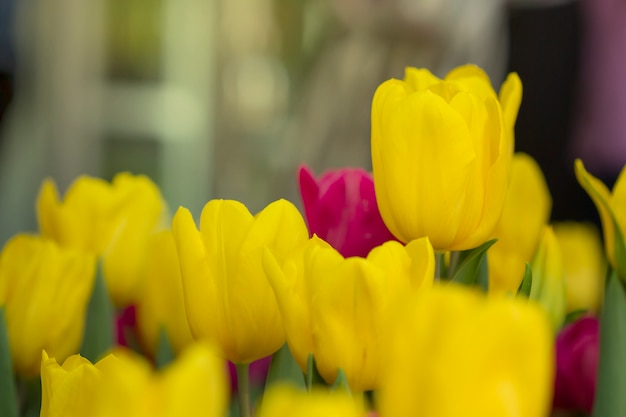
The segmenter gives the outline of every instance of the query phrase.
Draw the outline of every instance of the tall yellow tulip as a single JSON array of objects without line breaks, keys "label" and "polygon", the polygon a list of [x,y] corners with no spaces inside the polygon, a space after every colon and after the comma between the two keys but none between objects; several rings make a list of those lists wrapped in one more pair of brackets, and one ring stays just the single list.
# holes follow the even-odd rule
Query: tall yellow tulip
[{"label": "tall yellow tulip", "polygon": [[341,391],[335,392],[319,389],[315,389],[310,392],[305,392],[288,385],[279,385],[270,387],[264,397],[259,409],[258,417],[317,417],[321,416],[330,417],[365,417],[365,412],[362,403],[358,402],[347,393]]},{"label": "tall yellow tulip", "polygon": [[137,298],[136,309],[137,328],[142,346],[152,355],[156,355],[161,331],[166,331],[168,340],[175,352],[179,352],[193,341],[187,318],[184,302],[183,288],[178,255],[172,232],[168,231],[163,231],[153,236],[148,247],[148,254],[145,266],[145,272]]},{"label": "tall yellow tulip", "polygon": [[436,250],[463,250],[477,247],[490,238],[501,213],[508,183],[509,167],[513,149],[513,127],[521,98],[521,83],[516,74],[511,74],[502,86],[499,99],[493,90],[488,76],[478,67],[467,65],[453,70],[442,81],[424,69],[407,68],[404,80],[388,80],[377,89],[372,103],[372,159],[376,196],[383,220],[393,234],[404,243],[427,235]]},{"label": "tall yellow tulip", "polygon": [[93,256],[82,252],[57,246],[53,241],[34,235],[18,234],[8,241],[0,254],[0,307],[4,307],[10,348],[15,372],[20,375],[28,377],[37,376],[43,348],[57,357],[63,359],[77,352],[82,340],[87,307],[95,279],[95,260]]},{"label": "tall yellow tulip", "polygon": [[395,241],[389,241],[371,251],[366,258],[354,257],[344,258],[335,250],[314,236],[300,253],[287,261],[283,269],[270,257],[264,258],[264,265],[277,298],[285,326],[289,347],[300,367],[305,371],[308,355],[312,352],[321,376],[330,384],[336,379],[339,369],[343,369],[351,389],[362,391],[378,388],[382,343],[381,337],[381,320],[389,306],[390,299],[400,292],[418,290],[431,287],[434,277],[434,252],[427,238],[423,238],[409,243],[406,247]]},{"label": "tall yellow tulip", "polygon": [[111,183],[101,179],[83,176],[73,181],[61,202],[55,183],[49,179],[45,180],[41,187],[37,202],[37,212],[40,231],[42,235],[54,240],[63,246],[91,252],[102,258],[104,279],[113,302],[120,308],[134,301],[146,252],[146,246],[151,233],[163,228],[167,210],[158,188],[150,179],[144,176],[134,176],[128,173],[121,173],[116,175]]},{"label": "tall yellow tulip", "polygon": [[555,235],[561,248],[565,278],[565,285],[567,305],[566,312],[572,312],[580,310],[585,310],[598,313],[602,304],[606,269],[606,261],[599,232],[593,224],[572,222],[564,222],[553,225]]},{"label": "tall yellow tulip", "polygon": [[510,182],[505,201],[504,209],[495,229],[494,236],[498,240],[489,250],[488,254],[489,278],[489,292],[507,292],[512,294],[516,293],[524,275],[526,262],[530,263],[539,243],[544,226],[548,223],[552,204],[551,197],[541,169],[532,157],[523,153],[516,153],[512,161]]},{"label": "tall yellow tulip", "polygon": [[191,330],[195,338],[210,340],[217,344],[225,358],[235,363],[248,363],[274,353],[285,343],[285,332],[274,294],[263,269],[262,256],[263,248],[267,248],[278,263],[282,264],[288,253],[308,240],[308,232],[302,216],[294,205],[285,200],[274,201],[254,217],[241,202],[227,200],[212,200],[207,203],[202,211],[199,231],[189,211],[181,207],[174,216],[172,228],[180,262],[186,310]]},{"label": "tall yellow tulip", "polygon": [[[622,170],[613,188],[612,192],[608,190],[605,184],[588,172],[586,170],[582,161],[579,159],[575,161],[575,171],[578,181],[593,201],[599,213],[602,224],[606,253],[610,263],[613,267],[617,267],[616,247],[617,231],[621,232],[622,245],[626,236],[626,205],[626,166]],[[622,265],[620,269],[626,269],[626,265]]]},{"label": "tall yellow tulip", "polygon": [[446,417],[466,416],[471,417],[497,416],[502,417],[546,417],[551,406],[554,371],[553,337],[547,317],[541,309],[525,300],[499,295],[486,297],[478,291],[453,284],[438,284],[429,291],[401,298],[393,305],[397,308],[389,316],[385,355],[379,400],[380,417],[411,417],[415,416]]}]

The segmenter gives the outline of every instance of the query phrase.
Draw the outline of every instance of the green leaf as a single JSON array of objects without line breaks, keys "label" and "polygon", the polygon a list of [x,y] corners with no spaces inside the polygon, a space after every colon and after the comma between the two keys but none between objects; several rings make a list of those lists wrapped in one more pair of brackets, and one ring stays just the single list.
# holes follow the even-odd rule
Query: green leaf
[{"label": "green leaf", "polygon": [[80,350],[81,355],[89,360],[93,363],[100,359],[102,355],[109,351],[114,344],[114,310],[109,297],[105,282],[99,266],[94,286],[89,303],[82,346]]},{"label": "green leaf", "polygon": [[522,296],[529,297],[531,291],[532,285],[532,269],[529,263],[525,263],[525,272],[521,283],[518,289],[517,294]]},{"label": "green leaf", "polygon": [[299,388],[304,389],[305,387],[305,383],[303,374],[300,368],[290,352],[287,344],[285,344],[272,357],[272,358],[266,381],[266,388],[278,382],[287,382],[292,384]]},{"label": "green leaf", "polygon": [[0,416],[13,417],[18,417],[18,409],[16,383],[13,372],[11,354],[5,317],[5,309],[3,305],[0,309]]},{"label": "green leaf", "polygon": [[335,391],[339,390],[340,391],[344,391],[348,393],[349,394],[351,394],[351,390],[350,390],[346,375],[343,369],[339,368],[337,376],[332,386],[332,390]]},{"label": "green leaf", "polygon": [[626,314],[626,293],[616,271],[611,270],[605,291],[605,298],[600,320],[600,341],[598,379],[593,411],[593,417],[613,417],[626,415],[626,361],[624,361],[624,352],[626,352],[626,322],[624,318]]},{"label": "green leaf", "polygon": [[[483,285],[488,281],[488,276],[484,276],[487,272],[486,263],[486,257],[487,251],[497,240],[493,239],[478,247],[470,250],[460,252],[458,266],[454,272],[451,281],[467,285],[476,285],[477,283]],[[481,266],[484,261],[485,264]]]},{"label": "green leaf", "polygon": [[325,380],[321,376],[318,371],[314,357],[311,352],[308,356],[307,361],[306,384],[309,391],[315,385],[326,385]]},{"label": "green leaf", "polygon": [[175,354],[168,337],[165,327],[161,326],[159,332],[159,336],[156,354],[155,360],[155,364],[158,369],[162,368],[167,365],[174,360]]},{"label": "green leaf", "polygon": [[613,223],[614,227],[614,241],[615,261],[617,270],[618,270],[620,279],[624,282],[626,282],[626,249],[624,241],[623,235],[616,221],[614,219]]}]

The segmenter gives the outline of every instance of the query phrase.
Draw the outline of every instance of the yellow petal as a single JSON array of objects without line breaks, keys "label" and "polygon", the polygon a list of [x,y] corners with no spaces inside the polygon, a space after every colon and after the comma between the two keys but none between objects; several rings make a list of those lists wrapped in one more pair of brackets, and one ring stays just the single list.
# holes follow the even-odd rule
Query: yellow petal
[{"label": "yellow petal", "polygon": [[258,417],[281,417],[285,416],[300,417],[317,417],[321,416],[330,417],[363,417],[364,413],[363,406],[345,392],[334,392],[318,389],[314,389],[310,392],[305,392],[288,385],[273,385],[266,393],[260,406]]}]

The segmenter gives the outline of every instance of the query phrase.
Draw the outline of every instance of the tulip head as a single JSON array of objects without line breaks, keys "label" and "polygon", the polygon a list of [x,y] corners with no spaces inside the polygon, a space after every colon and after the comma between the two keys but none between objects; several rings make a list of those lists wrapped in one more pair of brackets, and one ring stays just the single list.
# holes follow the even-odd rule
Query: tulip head
[{"label": "tulip head", "polygon": [[523,153],[515,153],[512,161],[510,182],[506,197],[503,211],[494,231],[494,237],[499,240],[489,249],[489,291],[515,294],[520,286],[525,270],[525,265],[531,261],[539,243],[544,228],[549,220],[552,202],[550,194],[544,177],[539,166],[532,157]]},{"label": "tulip head", "polygon": [[285,343],[285,332],[274,294],[265,274],[261,261],[264,247],[279,265],[283,263],[288,253],[308,240],[308,232],[302,217],[294,205],[284,200],[279,200],[269,205],[254,217],[244,205],[236,201],[212,200],[203,209],[198,230],[188,209],[180,208],[174,217],[172,228],[180,262],[186,311],[192,333],[196,339],[208,339],[216,343],[225,358],[236,363],[248,363],[274,353]]},{"label": "tulip head", "polygon": [[493,90],[488,76],[477,67],[469,65],[452,70],[442,81],[424,69],[407,68],[404,80],[388,80],[377,89],[372,103],[372,159],[376,196],[381,215],[389,230],[401,241],[407,242],[427,235],[436,250],[464,250],[479,246],[490,238],[501,213],[508,184],[509,168],[513,147],[513,127],[521,98],[521,84],[517,75],[511,73],[502,87],[499,99]]},{"label": "tulip head", "polygon": [[553,371],[553,338],[547,317],[541,309],[525,300],[499,295],[486,297],[478,291],[453,284],[438,284],[428,291],[398,299],[388,319],[388,332],[386,336],[386,352],[381,383],[379,412],[381,417],[405,417],[414,416],[447,417],[469,416],[534,417],[547,415],[552,397]]},{"label": "tulip head", "polygon": [[295,417],[314,417],[318,416],[333,417],[363,417],[365,414],[362,403],[358,402],[347,393],[341,391],[337,392],[327,391],[319,389],[315,389],[310,392],[306,392],[300,391],[293,387],[288,385],[277,385],[270,388],[264,398],[258,413],[258,417],[282,417],[286,416]]},{"label": "tulip head", "polygon": [[341,368],[344,372],[350,387],[358,391],[377,389],[381,355],[381,320],[389,306],[390,300],[400,292],[418,291],[431,286],[434,278],[434,255],[432,247],[426,238],[411,242],[405,247],[397,241],[389,241],[373,249],[366,258],[355,257],[344,258],[335,250],[314,236],[299,254],[287,261],[282,269],[270,259],[264,258],[264,265],[277,298],[285,326],[289,348],[300,366],[305,372],[308,355],[313,354],[320,375],[329,383],[334,382]]},{"label": "tulip head", "polygon": [[562,257],[567,261],[563,263],[564,270],[567,307],[565,311],[570,312],[583,310],[593,312],[599,312],[604,294],[604,285],[606,270],[606,261],[599,232],[594,225],[585,223],[567,222],[554,224],[553,228],[561,249]]},{"label": "tulip head", "polygon": [[361,168],[346,168],[328,171],[316,179],[309,167],[301,166],[299,170],[299,189],[310,234],[314,234],[327,242],[345,257],[356,256],[366,257],[371,249],[387,241],[395,239],[383,222],[379,212],[374,191],[374,184],[372,175]]},{"label": "tulip head", "polygon": [[121,173],[116,175],[111,183],[98,178],[83,176],[73,182],[61,200],[54,182],[48,179],[43,182],[37,201],[37,213],[40,231],[42,235],[56,241],[62,246],[90,252],[102,258],[103,275],[113,302],[119,307],[124,307],[134,301],[146,253],[146,246],[151,234],[163,227],[167,216],[167,208],[156,185],[146,176],[134,176],[128,173]]},{"label": "tulip head", "polygon": [[145,267],[145,272],[137,298],[136,317],[137,328],[142,345],[148,353],[154,356],[157,351],[161,332],[165,331],[169,342],[175,352],[179,352],[193,341],[187,318],[184,302],[183,289],[178,256],[172,232],[168,231],[163,231],[152,236],[148,249],[148,255]]},{"label": "tulip head", "polygon": [[592,316],[584,316],[564,327],[557,336],[556,343],[556,357],[557,361],[554,402],[554,407],[558,409],[591,413],[595,396],[599,358],[599,320]]},{"label": "tulip head", "polygon": [[611,265],[619,271],[623,280],[626,273],[626,266],[621,263],[626,263],[626,259],[621,259],[625,255],[618,253],[617,249],[625,247],[624,237],[626,236],[626,211],[622,208],[626,206],[626,166],[622,170],[614,186],[612,191],[609,191],[605,184],[585,170],[582,160],[579,159],[575,161],[575,170],[578,181],[585,190],[596,206],[601,219],[604,238],[606,254]]},{"label": "tulip head", "polygon": [[61,359],[77,352],[82,341],[85,317],[90,296],[95,280],[96,264],[94,256],[72,249],[59,247],[56,243],[48,239],[33,235],[19,234],[8,241],[0,254],[0,307],[4,307],[10,348],[15,372],[20,375],[28,377],[36,376],[39,372],[42,348]]}]

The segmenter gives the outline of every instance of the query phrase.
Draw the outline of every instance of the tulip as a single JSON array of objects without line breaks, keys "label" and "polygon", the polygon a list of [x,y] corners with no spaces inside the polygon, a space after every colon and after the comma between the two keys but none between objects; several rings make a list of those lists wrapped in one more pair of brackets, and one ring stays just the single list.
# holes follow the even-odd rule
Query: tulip
[{"label": "tulip", "polygon": [[374,184],[372,175],[360,168],[345,168],[337,170],[328,171],[316,179],[310,169],[302,165],[299,170],[299,187],[310,235],[315,234],[327,242],[345,257],[358,256],[365,257],[371,249],[387,241],[395,239],[383,222],[379,212],[374,191]]},{"label": "tulip", "polygon": [[516,294],[525,272],[525,265],[531,261],[539,243],[544,226],[548,223],[552,204],[550,194],[544,177],[539,166],[531,156],[521,153],[516,153],[513,157],[511,168],[511,176],[503,210],[493,236],[499,240],[489,250],[488,256],[489,278],[489,291]]},{"label": "tulip", "polygon": [[301,391],[289,385],[278,385],[270,388],[265,395],[259,410],[258,417],[282,417],[286,416],[295,417],[311,417],[315,416],[336,417],[365,417],[365,412],[362,405],[345,392],[334,392],[318,389],[308,392]]},{"label": "tulip", "polygon": [[164,331],[173,350],[176,354],[193,341],[187,318],[184,302],[183,287],[180,270],[179,259],[172,231],[163,231],[153,236],[148,247],[148,256],[145,271],[137,301],[137,328],[142,345],[152,356],[156,355],[160,339],[160,334]]},{"label": "tulip", "polygon": [[271,257],[264,257],[264,265],[278,301],[285,327],[289,348],[300,368],[306,372],[308,354],[313,354],[320,375],[329,383],[334,382],[340,368],[344,371],[350,388],[358,391],[371,390],[378,387],[378,379],[383,341],[381,337],[381,319],[389,307],[391,298],[398,293],[429,288],[434,278],[434,255],[432,247],[426,238],[411,242],[405,247],[396,241],[390,241],[373,249],[365,259],[357,257],[343,258],[339,253],[317,237],[313,237],[301,251],[286,262],[282,269]]},{"label": "tulip", "polygon": [[84,176],[77,179],[69,188],[61,202],[55,183],[49,179],[44,181],[40,190],[37,205],[37,213],[40,231],[43,236],[53,239],[62,246],[88,251],[102,258],[104,279],[113,302],[119,307],[124,307],[133,302],[139,285],[141,270],[146,254],[146,246],[151,234],[162,227],[166,213],[166,207],[159,190],[151,180],[144,176],[134,176],[127,173],[120,173],[109,183],[101,179]]},{"label": "tulip", "polygon": [[379,396],[379,411],[381,417],[427,416],[432,417],[484,416],[515,417],[544,417],[548,415],[552,393],[554,366],[553,338],[547,317],[541,309],[525,300],[499,295],[485,296],[474,289],[450,283],[435,285],[428,291],[407,296],[398,300],[388,318],[388,333],[385,338],[385,359]]},{"label": "tulip", "polygon": [[554,224],[554,231],[560,246],[564,263],[565,283],[567,307],[566,311],[571,312],[583,310],[593,312],[599,312],[604,294],[604,281],[606,266],[600,235],[596,227],[592,224],[571,222]]},{"label": "tulip", "polygon": [[442,81],[424,69],[407,68],[404,80],[389,80],[377,88],[372,105],[372,158],[376,197],[382,218],[393,235],[404,243],[427,235],[436,251],[471,249],[478,246],[491,237],[502,210],[508,184],[509,168],[513,150],[513,127],[521,97],[521,84],[516,74],[511,74],[503,84],[499,99],[493,90],[487,75],[477,67],[469,65],[452,70]]},{"label": "tulip", "polygon": [[105,417],[117,415],[132,417],[219,416],[225,414],[227,402],[226,378],[222,360],[217,357],[212,349],[201,344],[189,347],[170,365],[158,373],[154,372],[146,361],[132,353],[121,350],[112,353],[94,365],[78,355],[68,358],[61,367],[44,352],[41,368],[42,382],[42,417],[62,416],[66,417],[83,416]]},{"label": "tulip", "polygon": [[39,372],[41,352],[44,348],[62,360],[78,351],[83,337],[83,331],[88,303],[95,280],[95,260],[93,256],[82,252],[57,246],[53,241],[34,235],[18,234],[7,242],[0,255],[0,306],[5,308],[7,331],[14,370],[17,374],[27,377],[36,376]]},{"label": "tulip", "polygon": [[529,296],[530,298],[539,302],[547,312],[552,322],[554,331],[558,331],[564,321],[566,313],[566,302],[564,265],[559,243],[551,226],[545,226],[539,246],[531,264],[532,272],[532,284]]},{"label": "tulip", "polygon": [[594,400],[597,382],[597,376],[599,357],[599,320],[592,316],[585,316],[564,327],[558,335],[556,341],[556,371],[554,404],[555,408],[564,410],[591,413]]},{"label": "tulip", "polygon": [[621,172],[613,188],[612,192],[609,191],[605,184],[586,171],[582,161],[579,159],[575,161],[575,170],[578,181],[593,201],[599,213],[602,224],[605,246],[605,251],[611,265],[619,270],[623,276],[626,272],[626,265],[619,265],[619,262],[626,262],[619,260],[619,255],[616,251],[616,240],[620,239],[619,245],[624,247],[624,236],[626,236],[626,211],[622,209],[626,203],[626,166]]},{"label": "tulip", "polygon": [[284,200],[279,200],[269,205],[254,217],[241,202],[225,200],[212,200],[207,203],[202,211],[199,231],[188,209],[180,207],[174,217],[172,228],[179,257],[186,309],[191,331],[195,338],[212,340],[219,347],[224,358],[239,364],[246,364],[274,353],[285,343],[285,332],[274,294],[263,269],[261,260],[263,248],[267,248],[278,263],[282,264],[288,253],[307,241],[308,233],[304,220],[294,205]]}]

